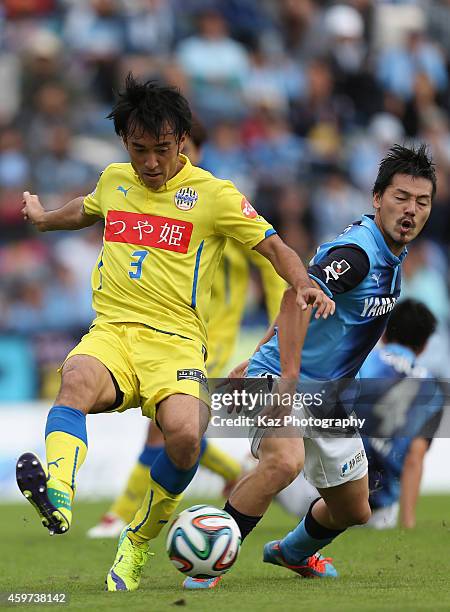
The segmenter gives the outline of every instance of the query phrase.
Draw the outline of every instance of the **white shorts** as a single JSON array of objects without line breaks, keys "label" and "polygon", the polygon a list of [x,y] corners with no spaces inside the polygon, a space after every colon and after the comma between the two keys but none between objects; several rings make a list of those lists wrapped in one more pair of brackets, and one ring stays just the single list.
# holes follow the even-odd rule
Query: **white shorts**
[{"label": "white shorts", "polygon": [[[309,483],[318,488],[328,488],[341,485],[347,482],[363,478],[368,473],[368,463],[361,436],[356,432],[352,437],[339,437],[329,434],[317,438],[317,433],[312,437],[305,431],[298,430],[298,435],[303,437],[305,452],[304,474]],[[249,433],[252,455],[257,458],[260,445],[266,430],[259,427],[251,427]],[[277,375],[269,375],[273,378],[272,385],[276,385]],[[299,417],[305,417],[309,416],[301,410],[298,413]],[[262,373],[261,378],[269,373]],[[277,391],[274,386],[272,392]]]},{"label": "white shorts", "polygon": [[363,478],[368,473],[368,464],[362,440],[358,433],[354,437],[342,438],[304,438],[305,458],[304,473],[308,482],[317,488],[327,488],[337,486],[347,482]]}]

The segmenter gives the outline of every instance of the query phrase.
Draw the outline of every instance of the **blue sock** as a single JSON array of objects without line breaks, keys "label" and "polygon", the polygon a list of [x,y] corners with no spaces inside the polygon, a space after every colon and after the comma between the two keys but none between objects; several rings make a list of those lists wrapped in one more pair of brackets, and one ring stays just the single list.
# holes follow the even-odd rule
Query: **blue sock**
[{"label": "blue sock", "polygon": [[60,405],[55,405],[50,410],[47,417],[45,432],[45,438],[51,433],[60,431],[74,436],[82,440],[87,447],[88,445],[86,423],[86,416],[82,411],[68,406]]},{"label": "blue sock", "polygon": [[280,548],[283,556],[286,561],[291,564],[297,564],[306,558],[312,555],[332,541],[345,530],[332,530],[324,527],[317,522],[312,515],[312,509],[317,500],[315,500],[311,505],[306,515],[295,529],[280,541]]},{"label": "blue sock", "polygon": [[154,446],[146,444],[143,449],[139,456],[138,461],[145,466],[151,467],[155,461],[158,456],[165,447],[161,445]]},{"label": "blue sock", "polygon": [[164,448],[159,454],[152,466],[150,472],[151,478],[170,493],[177,495],[184,491],[190,483],[198,469],[199,459],[192,467],[187,470],[179,469],[172,461]]},{"label": "blue sock", "polygon": [[[139,463],[145,466],[151,467],[160,453],[164,449],[164,445],[153,445],[145,444],[143,449],[141,453],[138,458]],[[201,443],[199,458],[200,459],[204,453],[207,447],[207,440],[203,436]]]}]

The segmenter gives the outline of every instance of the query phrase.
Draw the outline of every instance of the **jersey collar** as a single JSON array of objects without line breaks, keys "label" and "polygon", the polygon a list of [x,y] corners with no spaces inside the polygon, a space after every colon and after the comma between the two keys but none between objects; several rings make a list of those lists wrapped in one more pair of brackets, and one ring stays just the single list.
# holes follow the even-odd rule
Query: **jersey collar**
[{"label": "jersey collar", "polygon": [[370,215],[364,214],[362,217],[361,225],[369,229],[374,237],[378,247],[383,254],[387,262],[394,266],[400,265],[407,254],[406,246],[398,257],[394,255],[387,245],[383,235],[374,220],[374,215]]},{"label": "jersey collar", "polygon": [[161,192],[168,191],[175,188],[187,179],[190,175],[192,173],[193,167],[190,161],[186,155],[180,154],[179,156],[183,165],[180,171],[176,174],[157,190],[157,192]]}]

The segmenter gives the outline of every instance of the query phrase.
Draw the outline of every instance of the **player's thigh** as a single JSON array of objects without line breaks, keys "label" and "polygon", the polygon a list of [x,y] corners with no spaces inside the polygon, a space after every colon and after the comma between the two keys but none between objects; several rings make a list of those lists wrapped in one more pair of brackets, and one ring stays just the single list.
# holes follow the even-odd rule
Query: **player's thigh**
[{"label": "player's thigh", "polygon": [[79,354],[68,358],[63,365],[61,373],[61,386],[56,401],[56,405],[66,405],[88,413],[100,412],[112,405],[116,400],[116,390],[110,373],[104,364],[95,357]]},{"label": "player's thigh", "polygon": [[96,395],[94,404],[90,407],[89,412],[102,412],[112,410],[122,411],[130,407],[135,407],[139,405],[138,381],[129,358],[124,340],[126,334],[124,325],[104,324],[97,324],[82,338],[80,342],[68,355],[62,367],[62,385],[61,390],[66,397],[66,389],[69,379],[73,379],[71,383],[71,387],[77,386],[77,401],[82,403],[85,412],[88,403],[86,385],[83,379],[77,380],[78,374],[74,373],[80,362],[88,360],[91,367],[90,372],[91,382],[94,386],[93,396]]}]

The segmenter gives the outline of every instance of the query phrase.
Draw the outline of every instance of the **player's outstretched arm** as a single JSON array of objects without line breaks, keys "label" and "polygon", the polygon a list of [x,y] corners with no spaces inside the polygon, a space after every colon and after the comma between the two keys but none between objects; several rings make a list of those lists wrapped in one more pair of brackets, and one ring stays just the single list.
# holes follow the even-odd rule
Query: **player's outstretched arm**
[{"label": "player's outstretched arm", "polygon": [[101,219],[94,215],[87,215],[84,211],[83,201],[85,197],[79,197],[72,200],[60,208],[52,211],[46,211],[41,204],[38,196],[25,191],[23,194],[23,205],[22,212],[24,220],[28,220],[41,232],[59,230],[75,230],[90,226]]},{"label": "player's outstretched arm", "polygon": [[276,235],[272,235],[264,240],[254,247],[258,252],[270,260],[277,273],[289,283],[296,290],[296,300],[298,305],[305,311],[310,304],[317,308],[316,317],[321,317],[327,318],[328,314],[333,314],[335,309],[335,302],[325,294],[321,289],[314,286],[302,262],[296,253],[289,247]]},{"label": "player's outstretched arm", "polygon": [[278,341],[280,357],[280,361],[281,377],[296,382],[299,376],[301,361],[301,355],[311,315],[311,308],[304,310],[299,309],[297,305],[297,296],[294,288],[289,288],[284,294],[280,308],[280,312],[276,320],[278,329]]},{"label": "player's outstretched arm", "polygon": [[422,475],[424,458],[429,446],[429,442],[424,438],[419,437],[414,439],[410,447],[404,463],[401,478],[400,507],[400,523],[402,527],[409,528],[414,528],[416,521],[416,514],[415,510],[419,493]]},{"label": "player's outstretched arm", "polygon": [[[300,367],[300,356],[311,314],[311,310],[301,311],[300,317],[296,299],[296,292],[291,288],[286,290],[282,299],[280,310],[279,314],[270,326],[256,347],[254,353],[258,351],[260,347],[269,341],[273,336],[275,332],[275,328],[278,327],[278,333],[280,336],[280,319],[281,321],[281,334],[283,338],[283,354],[286,355],[284,373],[282,364],[282,373],[283,377],[288,377],[297,378]],[[245,377],[249,361],[248,359],[233,368],[228,375],[228,378],[240,378]],[[312,291],[317,287],[316,283],[312,281],[313,286]]]}]

